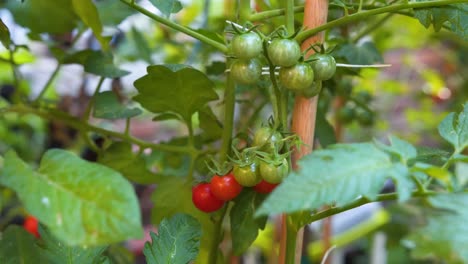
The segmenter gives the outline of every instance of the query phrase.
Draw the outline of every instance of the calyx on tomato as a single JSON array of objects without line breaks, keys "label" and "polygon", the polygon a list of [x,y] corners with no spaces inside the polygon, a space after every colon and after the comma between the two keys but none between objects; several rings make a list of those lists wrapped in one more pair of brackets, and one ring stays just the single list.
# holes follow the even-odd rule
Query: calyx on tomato
[{"label": "calyx on tomato", "polygon": [[252,144],[255,147],[259,150],[265,151],[268,152],[278,152],[283,146],[283,137],[280,132],[268,126],[264,126],[255,131]]}]

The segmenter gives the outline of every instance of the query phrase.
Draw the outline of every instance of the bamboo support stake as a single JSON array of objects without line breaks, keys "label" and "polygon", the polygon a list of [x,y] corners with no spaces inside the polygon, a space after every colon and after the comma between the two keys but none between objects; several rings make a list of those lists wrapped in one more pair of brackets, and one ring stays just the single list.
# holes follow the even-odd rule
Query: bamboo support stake
[{"label": "bamboo support stake", "polygon": [[[301,96],[296,96],[292,120],[292,131],[298,135],[301,139],[306,144],[295,151],[294,150],[292,162],[293,169],[298,169],[297,161],[303,156],[312,152],[315,129],[316,114],[317,110],[318,96],[309,99]],[[311,29],[326,23],[328,14],[328,0],[308,0],[305,2],[304,13],[304,21],[303,26],[306,28]],[[302,229],[297,233],[296,250],[296,257],[295,262],[300,264],[301,253],[302,255],[303,234],[304,230]],[[323,42],[323,33],[320,33],[305,40],[302,44],[302,49],[305,50],[315,43],[319,42]],[[314,51],[310,49],[308,56],[310,56]],[[284,223],[287,219],[283,219]]]}]

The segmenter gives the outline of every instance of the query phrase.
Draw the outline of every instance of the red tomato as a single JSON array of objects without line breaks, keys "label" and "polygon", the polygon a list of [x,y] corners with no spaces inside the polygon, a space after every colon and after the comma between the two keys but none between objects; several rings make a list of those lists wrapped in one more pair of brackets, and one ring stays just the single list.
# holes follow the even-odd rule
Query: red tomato
[{"label": "red tomato", "polygon": [[40,237],[40,235],[38,231],[38,221],[35,217],[31,216],[27,216],[24,221],[23,225],[24,229],[38,238]]},{"label": "red tomato", "polygon": [[255,185],[254,190],[259,193],[266,194],[271,192],[279,185],[277,184],[273,184],[266,182],[268,181],[262,180],[259,184]]},{"label": "red tomato", "polygon": [[216,211],[221,208],[224,204],[224,201],[220,200],[214,196],[212,192],[211,193],[211,188],[209,183],[202,183],[195,186],[192,190],[192,200],[195,206],[200,210],[207,213]]},{"label": "red tomato", "polygon": [[219,199],[224,201],[228,201],[233,199],[239,195],[242,190],[242,186],[237,182],[232,173],[228,173],[228,174],[224,176],[220,176],[216,175],[212,178],[210,183],[211,187],[211,191],[215,197]]}]

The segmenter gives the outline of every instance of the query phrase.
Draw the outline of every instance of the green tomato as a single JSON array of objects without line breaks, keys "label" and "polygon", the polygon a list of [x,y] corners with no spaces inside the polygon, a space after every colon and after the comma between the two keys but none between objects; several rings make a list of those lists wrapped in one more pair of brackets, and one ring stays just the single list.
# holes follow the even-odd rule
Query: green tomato
[{"label": "green tomato", "polygon": [[236,164],[233,167],[233,171],[234,177],[239,184],[246,187],[250,187],[254,186],[259,183],[262,179],[260,175],[259,170],[257,163],[254,162],[248,165],[244,166],[243,166]]},{"label": "green tomato", "polygon": [[309,58],[314,60],[310,62],[315,75],[315,80],[328,80],[332,78],[336,71],[336,63],[335,59],[331,55],[325,54],[315,54]]},{"label": "green tomato", "polygon": [[272,63],[277,66],[286,67],[290,67],[296,64],[301,56],[301,50],[299,45],[296,40],[286,39],[274,39],[269,45],[267,49],[268,55]]},{"label": "green tomato", "polygon": [[246,60],[252,59],[260,55],[263,49],[262,41],[260,37],[257,33],[253,32],[248,32],[250,33],[246,33],[234,36],[232,40],[231,45],[233,55],[239,59]]},{"label": "green tomato", "polygon": [[309,87],[301,91],[301,95],[307,98],[309,98],[313,97],[317,95],[321,92],[322,88],[322,82],[320,81],[314,81]]},{"label": "green tomato", "polygon": [[314,80],[314,73],[311,66],[306,63],[298,63],[291,67],[282,67],[279,72],[279,79],[282,85],[286,88],[293,91],[300,91],[304,90],[308,88],[313,84]]},{"label": "green tomato", "polygon": [[289,170],[289,165],[287,160],[283,159],[279,165],[278,165],[264,161],[260,161],[260,167],[259,165],[260,173],[261,177],[267,182],[272,184],[276,184],[281,182],[288,174]]},{"label": "green tomato", "polygon": [[231,75],[238,83],[243,84],[254,84],[258,82],[261,76],[262,70],[262,65],[257,59],[253,59],[248,61],[240,60],[236,60],[231,66]]},{"label": "green tomato", "polygon": [[375,121],[374,119],[374,115],[372,112],[365,110],[367,109],[358,108],[356,111],[357,119],[360,125],[365,126],[371,126],[373,125]]},{"label": "green tomato", "polygon": [[345,105],[345,106],[339,109],[337,113],[337,117],[340,122],[344,124],[347,124],[353,121],[356,115],[354,107],[353,107],[349,105]]},{"label": "green tomato", "polygon": [[369,92],[365,91],[359,91],[355,96],[354,98],[359,102],[364,103],[362,104],[367,104],[372,100],[372,96]]},{"label": "green tomato", "polygon": [[283,142],[282,140],[283,138],[280,132],[276,131],[269,127],[262,127],[255,132],[252,145],[257,147],[261,150],[266,151],[272,154],[275,150],[278,151],[283,147]]}]

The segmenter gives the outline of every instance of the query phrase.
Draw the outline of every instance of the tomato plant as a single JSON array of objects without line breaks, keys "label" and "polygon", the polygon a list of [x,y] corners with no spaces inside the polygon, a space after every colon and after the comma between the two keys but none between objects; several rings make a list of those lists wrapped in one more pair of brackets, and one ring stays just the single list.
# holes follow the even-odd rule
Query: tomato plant
[{"label": "tomato plant", "polygon": [[27,0],[0,2],[0,263],[141,263],[172,263],[235,264],[247,261],[246,256],[259,260],[275,260],[278,264],[325,263],[336,245],[341,252],[332,256],[338,262],[357,262],[378,256],[390,263],[468,263],[466,231],[468,195],[468,99],[467,0],[401,1],[364,1],[286,0],[282,1],[222,0],[199,1],[161,0]]}]

